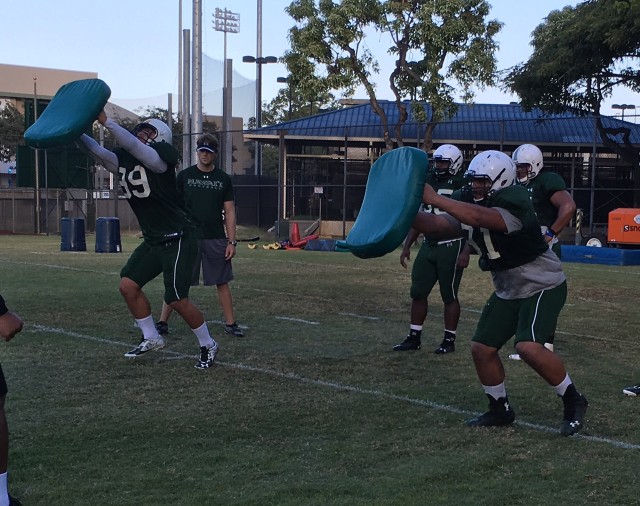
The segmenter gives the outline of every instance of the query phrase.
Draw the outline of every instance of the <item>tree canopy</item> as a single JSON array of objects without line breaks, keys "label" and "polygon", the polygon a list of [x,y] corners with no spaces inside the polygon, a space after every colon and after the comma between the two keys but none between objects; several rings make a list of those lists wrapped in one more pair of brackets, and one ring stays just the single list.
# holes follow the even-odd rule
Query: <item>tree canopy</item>
[{"label": "tree canopy", "polygon": [[22,113],[10,103],[6,103],[0,110],[0,161],[5,162],[10,162],[13,157],[15,157],[17,150],[17,146],[23,142],[23,135],[25,131],[25,119]]},{"label": "tree canopy", "polygon": [[629,128],[605,128],[599,115],[603,101],[611,95],[614,88],[624,86],[640,92],[640,3],[636,0],[589,0],[574,6],[552,11],[534,31],[532,37],[533,52],[529,60],[509,70],[504,81],[506,88],[518,95],[524,108],[529,110],[536,107],[548,113],[556,113],[568,110],[580,114],[594,114],[602,142],[634,166],[638,167],[638,151],[629,143]]},{"label": "tree canopy", "polygon": [[[359,85],[365,89],[374,110],[381,120],[385,144],[390,149],[394,144],[403,145],[401,129],[408,117],[405,100],[409,100],[415,116],[425,123],[425,148],[430,147],[433,130],[437,123],[455,113],[456,98],[470,103],[475,94],[475,88],[494,85],[497,45],[494,38],[501,28],[501,22],[486,20],[491,6],[484,0],[355,0],[336,2],[330,0],[294,0],[286,10],[297,24],[288,32],[291,48],[283,57],[291,76],[300,80],[302,85],[317,90],[339,90],[348,97]],[[387,46],[387,53],[395,59],[395,67],[387,79],[399,112],[399,122],[392,126],[379,103],[375,82],[381,55],[374,55],[367,42],[367,37],[377,37]],[[424,103],[431,105],[428,118]]]}]

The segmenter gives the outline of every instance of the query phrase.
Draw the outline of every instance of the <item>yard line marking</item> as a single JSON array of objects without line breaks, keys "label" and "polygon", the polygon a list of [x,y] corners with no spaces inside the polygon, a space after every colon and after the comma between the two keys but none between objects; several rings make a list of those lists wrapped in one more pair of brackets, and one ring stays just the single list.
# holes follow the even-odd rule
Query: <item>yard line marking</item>
[{"label": "yard line marking", "polygon": [[317,322],[300,319],[282,316],[275,316],[275,319],[277,319],[302,323],[313,325],[318,325],[321,323]]},{"label": "yard line marking", "polygon": [[[482,413],[467,410],[448,405],[411,397],[388,393],[381,391],[321,380],[306,378],[295,373],[284,373],[279,371],[252,366],[240,363],[229,363],[217,360],[215,364],[240,370],[258,373],[295,381],[306,384],[331,388],[337,390],[357,393],[426,407],[437,411],[441,411],[468,416],[476,416]],[[127,347],[132,345],[126,343],[73,332],[64,329],[48,327],[36,324],[27,326],[24,331],[41,331],[61,334],[106,344]],[[578,433],[569,438],[607,444],[618,448],[636,450],[640,450],[640,445],[603,437]],[[558,434],[558,429],[525,421],[517,420],[513,424],[544,433]],[[162,360],[191,359],[198,355],[189,355],[161,348],[154,353],[172,355],[171,359],[166,358]]]},{"label": "yard line marking", "polygon": [[70,267],[58,265],[47,264],[31,262],[17,261],[8,261],[0,260],[0,263],[24,265],[40,267],[44,267],[63,270],[104,274],[114,275],[118,275],[120,272],[113,272],[101,270],[83,269],[85,268]]},{"label": "yard line marking", "polygon": [[381,319],[379,317],[375,317],[360,315],[352,313],[338,313],[339,315],[346,316],[354,317],[364,319],[373,320],[377,320]]}]

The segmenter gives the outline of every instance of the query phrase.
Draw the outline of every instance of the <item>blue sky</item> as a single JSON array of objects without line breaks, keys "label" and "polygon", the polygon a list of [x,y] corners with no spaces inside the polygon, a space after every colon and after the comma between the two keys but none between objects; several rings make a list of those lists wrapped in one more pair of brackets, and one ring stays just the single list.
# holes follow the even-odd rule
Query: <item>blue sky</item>
[{"label": "blue sky", "polygon": [[[178,12],[179,0],[161,0],[154,2],[137,2],[128,0],[91,1],[83,0],[2,0],[3,32],[0,41],[0,63],[95,72],[112,88],[112,99],[140,99],[178,92],[178,46],[181,35]],[[502,21],[505,25],[498,39],[501,45],[498,55],[498,67],[503,69],[526,60],[530,54],[530,34],[549,12],[579,2],[563,0],[490,0],[492,7],[490,18]],[[203,0],[203,52],[213,59],[224,60],[224,35],[213,30],[213,13],[216,8],[226,8],[240,15],[240,34],[227,34],[227,57],[233,59],[234,71],[250,79],[255,79],[256,64],[242,63],[242,55],[257,55],[256,22],[257,14],[256,0]],[[263,0],[262,55],[280,56],[288,46],[287,31],[293,23],[284,10],[291,0]],[[277,77],[287,75],[282,64],[263,65],[263,100],[270,100],[278,91]],[[640,106],[640,96],[622,88],[603,108],[604,114],[617,114],[609,106],[614,103],[625,103]],[[476,102],[491,103],[505,103],[517,99],[494,88],[477,93]],[[183,28],[192,28],[192,0],[183,0]],[[380,98],[391,98],[390,92],[383,91],[385,79],[381,79]],[[378,58],[382,64],[393,59],[382,51]],[[217,86],[203,79],[203,87]],[[372,48],[378,42],[371,39]]]}]

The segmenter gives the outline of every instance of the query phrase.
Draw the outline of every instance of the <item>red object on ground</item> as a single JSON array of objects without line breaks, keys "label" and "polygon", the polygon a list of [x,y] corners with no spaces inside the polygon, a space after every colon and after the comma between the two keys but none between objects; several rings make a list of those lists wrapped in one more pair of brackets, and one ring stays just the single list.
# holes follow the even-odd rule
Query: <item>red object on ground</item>
[{"label": "red object on ground", "polygon": [[313,235],[307,236],[300,240],[295,242],[292,241],[290,242],[291,246],[296,247],[304,247],[307,243],[309,240],[313,240],[318,238],[319,237],[318,233]]},{"label": "red object on ground", "polygon": [[293,222],[291,226],[291,232],[290,243],[295,243],[300,241],[301,239],[300,237],[299,226],[297,222]]}]

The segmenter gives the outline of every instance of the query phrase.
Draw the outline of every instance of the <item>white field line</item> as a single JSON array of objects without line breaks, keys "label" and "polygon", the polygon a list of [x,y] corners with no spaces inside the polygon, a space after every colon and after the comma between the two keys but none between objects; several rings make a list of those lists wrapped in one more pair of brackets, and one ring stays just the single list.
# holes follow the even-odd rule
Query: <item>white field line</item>
[{"label": "white field line", "polygon": [[353,317],[363,319],[374,320],[378,320],[381,318],[362,315],[360,315],[352,313],[344,313],[340,312],[339,315],[344,316]]},{"label": "white field line", "polygon": [[[294,373],[283,373],[279,371],[237,363],[229,363],[217,360],[216,364],[221,366],[291,380],[299,383],[329,388],[335,390],[349,392],[426,407],[435,411],[442,411],[467,416],[476,416],[482,414],[453,406],[415,398],[387,393],[377,390],[363,388],[339,383],[307,378]],[[29,325],[24,329],[29,332],[42,332],[53,333],[119,347],[131,348],[131,343],[127,343],[95,337],[70,331],[64,329],[48,327],[40,325]],[[576,434],[570,438],[593,442],[602,443],[623,449],[640,450],[640,445],[603,437],[581,434]],[[558,428],[517,420],[513,423],[519,426],[540,432],[558,434]],[[163,360],[195,359],[197,355],[188,355],[170,350],[162,349],[153,353],[170,355]]]},{"label": "white field line", "polygon": [[320,323],[318,322],[305,320],[303,319],[294,318],[282,316],[275,316],[274,318],[276,319],[290,321],[298,323],[302,323],[312,325],[320,325]]}]

